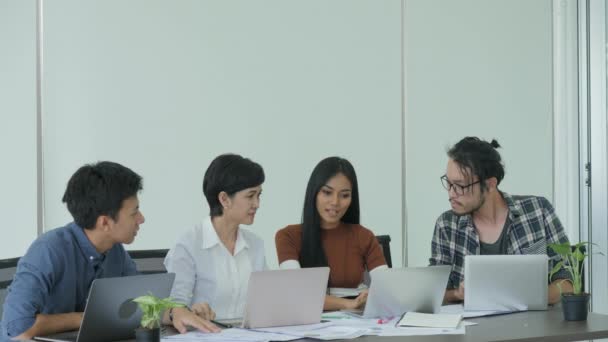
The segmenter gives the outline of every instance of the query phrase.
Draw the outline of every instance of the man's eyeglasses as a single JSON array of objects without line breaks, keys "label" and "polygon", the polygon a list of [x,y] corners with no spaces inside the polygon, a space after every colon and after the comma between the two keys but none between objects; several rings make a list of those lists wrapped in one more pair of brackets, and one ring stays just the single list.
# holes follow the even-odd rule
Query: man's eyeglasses
[{"label": "man's eyeglasses", "polygon": [[453,189],[454,192],[459,196],[460,196],[464,195],[466,190],[472,186],[481,182],[480,180],[473,182],[467,185],[461,185],[453,183],[451,183],[448,179],[446,175],[444,175],[440,178],[443,186],[448,192]]}]

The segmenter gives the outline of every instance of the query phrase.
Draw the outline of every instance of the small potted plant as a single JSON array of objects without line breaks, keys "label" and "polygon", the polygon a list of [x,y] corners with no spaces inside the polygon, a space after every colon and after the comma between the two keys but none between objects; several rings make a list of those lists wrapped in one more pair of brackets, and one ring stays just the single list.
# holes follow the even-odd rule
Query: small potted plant
[{"label": "small potted plant", "polygon": [[179,303],[174,302],[171,298],[166,298],[162,299],[150,294],[138,297],[132,300],[133,302],[137,303],[142,312],[141,327],[136,330],[136,342],[160,342],[160,338],[161,316],[165,310],[176,307],[184,307],[184,305]]},{"label": "small potted plant", "polygon": [[[584,292],[583,284],[583,263],[587,255],[585,246],[589,244],[588,242],[581,242],[575,245],[571,245],[568,242],[560,244],[549,244],[548,246],[562,258],[553,268],[550,273],[549,278],[551,279],[553,275],[559,271],[563,266],[569,273],[571,277],[570,281],[573,288],[573,292],[561,293],[562,297],[562,308],[565,320],[572,321],[581,321],[587,319],[589,298],[591,294]],[[562,291],[560,284],[558,284],[558,288]]]}]

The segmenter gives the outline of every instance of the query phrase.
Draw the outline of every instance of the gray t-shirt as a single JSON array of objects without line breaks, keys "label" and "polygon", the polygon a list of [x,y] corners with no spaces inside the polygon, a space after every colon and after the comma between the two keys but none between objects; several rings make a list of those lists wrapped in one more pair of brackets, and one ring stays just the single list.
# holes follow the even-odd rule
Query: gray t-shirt
[{"label": "gray t-shirt", "polygon": [[501,233],[498,239],[493,243],[485,243],[480,241],[480,255],[503,255],[507,254],[507,235],[506,233],[511,223],[508,215],[506,220]]}]

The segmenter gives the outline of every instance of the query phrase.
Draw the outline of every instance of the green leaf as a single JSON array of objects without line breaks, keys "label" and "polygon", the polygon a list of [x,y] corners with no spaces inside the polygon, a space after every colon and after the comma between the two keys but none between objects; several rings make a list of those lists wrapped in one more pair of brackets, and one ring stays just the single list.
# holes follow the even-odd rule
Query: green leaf
[{"label": "green leaf", "polygon": [[553,243],[548,245],[549,249],[550,248],[556,253],[562,256],[565,256],[571,253],[571,248],[570,244],[566,242],[567,243],[557,244]]},{"label": "green leaf", "polygon": [[138,297],[132,300],[133,302],[137,303],[142,312],[141,326],[145,328],[155,328],[160,326],[161,316],[165,310],[174,307],[185,307],[184,304],[174,302],[170,297],[162,299],[150,294]]},{"label": "green leaf", "polygon": [[151,295],[144,295],[146,296],[141,296],[134,299],[131,301],[138,303],[138,304],[151,305],[156,305],[158,302],[158,298],[155,297]]},{"label": "green leaf", "polygon": [[574,252],[574,256],[576,260],[580,263],[580,262],[584,261],[585,257],[585,255],[581,250],[580,248],[576,248]]},{"label": "green leaf", "polygon": [[549,280],[551,280],[554,274],[558,272],[562,267],[563,265],[563,261],[560,261],[556,264],[555,264],[551,271],[549,276]]}]

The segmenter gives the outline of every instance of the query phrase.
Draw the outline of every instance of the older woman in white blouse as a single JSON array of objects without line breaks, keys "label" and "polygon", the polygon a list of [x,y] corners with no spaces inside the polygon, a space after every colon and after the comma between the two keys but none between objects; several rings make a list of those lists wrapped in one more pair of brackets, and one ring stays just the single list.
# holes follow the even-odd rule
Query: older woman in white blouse
[{"label": "older woman in white blouse", "polygon": [[186,305],[205,319],[223,319],[238,318],[243,316],[249,277],[251,272],[267,269],[263,241],[252,232],[240,228],[241,224],[249,225],[253,223],[260,201],[260,197],[265,176],[262,167],[253,161],[234,154],[224,154],[215,158],[206,171],[203,183],[203,191],[210,208],[210,216],[205,218],[192,229],[179,238],[177,243],[169,252],[165,260],[167,271],[177,274],[171,293],[173,299]]}]

